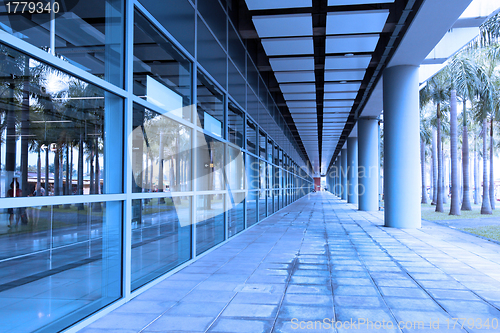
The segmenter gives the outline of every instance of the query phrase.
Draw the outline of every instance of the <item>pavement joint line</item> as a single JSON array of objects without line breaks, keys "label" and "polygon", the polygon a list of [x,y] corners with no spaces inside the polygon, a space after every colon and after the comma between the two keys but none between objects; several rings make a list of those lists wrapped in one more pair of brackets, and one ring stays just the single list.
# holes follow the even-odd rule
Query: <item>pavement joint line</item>
[{"label": "pavement joint line", "polygon": [[[377,227],[393,238],[408,249],[416,254],[425,261],[430,263],[433,266],[441,271],[445,275],[451,278],[479,298],[484,302],[496,309],[500,311],[500,307],[493,304],[479,295],[474,291],[466,286],[461,282],[456,279],[451,275],[445,272],[424,258],[418,253],[410,249],[408,245],[404,244],[396,238],[391,234],[386,232],[384,229],[378,226]],[[442,308],[448,315],[452,316],[427,290],[427,289],[422,286],[400,263],[396,260],[396,263],[422,290],[432,298],[434,302]],[[374,240],[383,250],[385,252],[394,260],[392,255],[388,253],[386,249],[381,246],[376,240]],[[430,246],[445,254],[449,256],[448,254],[440,250],[435,247],[430,245],[426,242],[418,239],[423,242],[428,246]],[[463,262],[461,262],[475,270],[477,269]],[[413,238],[417,238],[415,236],[411,235]]]}]

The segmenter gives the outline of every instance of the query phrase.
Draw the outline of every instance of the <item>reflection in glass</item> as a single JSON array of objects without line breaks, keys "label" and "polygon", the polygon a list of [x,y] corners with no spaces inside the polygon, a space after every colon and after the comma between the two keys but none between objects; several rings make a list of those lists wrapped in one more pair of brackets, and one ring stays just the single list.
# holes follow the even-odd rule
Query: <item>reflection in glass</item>
[{"label": "reflection in glass", "polygon": [[[74,206],[67,210],[64,206],[32,206],[13,209],[25,212],[28,216],[28,224],[8,229],[1,229],[0,240],[0,303],[7,306],[0,314],[0,330],[14,332],[31,332],[42,328],[49,332],[58,332],[116,300],[121,297],[121,248],[122,202],[109,202],[81,203],[81,210]],[[10,217],[3,210],[0,215],[0,225],[4,226]]]},{"label": "reflection in glass", "polygon": [[244,123],[244,117],[243,112],[238,109],[230,104],[228,111],[228,140],[233,143],[243,148]]},{"label": "reflection in glass", "polygon": [[259,131],[259,156],[264,159],[266,159],[267,158],[266,153],[266,136],[264,132]]},{"label": "reflection in glass", "polygon": [[247,225],[248,227],[253,225],[258,222],[257,215],[258,193],[258,191],[249,191],[246,199],[247,215]]},{"label": "reflection in glass", "polygon": [[209,249],[224,240],[224,194],[216,194],[214,195],[200,195],[196,197],[196,212],[197,216],[196,233],[196,251],[198,255]]},{"label": "reflection in glass", "polygon": [[196,151],[198,155],[197,158],[197,183],[196,181],[197,190],[225,190],[225,174],[224,151],[225,144],[207,135],[198,132],[197,141],[198,147]]},{"label": "reflection in glass", "polygon": [[191,191],[191,129],[161,114],[135,104],[134,105],[132,140],[132,168],[134,185],[133,192]]},{"label": "reflection in glass", "polygon": [[274,211],[274,206],[273,191],[269,190],[265,192],[267,192],[267,215],[271,215]]},{"label": "reflection in glass", "polygon": [[259,180],[260,180],[259,184],[259,188],[262,189],[266,189],[267,187],[267,186],[266,179],[267,181],[266,174],[266,168],[267,170],[266,162],[262,161],[264,160],[259,160]]},{"label": "reflection in glass", "polygon": [[273,144],[271,140],[268,140],[267,147],[267,161],[271,163],[273,162]]},{"label": "reflection in glass", "polygon": [[210,132],[220,137],[224,137],[224,97],[221,91],[211,83],[202,73],[198,72],[197,81],[197,103],[198,125],[206,131]]},{"label": "reflection in glass", "polygon": [[134,94],[141,97],[174,115],[187,120],[191,120],[191,86],[191,63],[142,15],[136,12],[134,16]]},{"label": "reflection in glass", "polygon": [[247,123],[247,131],[246,135],[247,145],[247,150],[253,154],[257,154],[257,149],[256,132],[256,128],[255,124],[249,121]]},{"label": "reflection in glass", "polygon": [[249,190],[254,190],[259,188],[259,163],[256,157],[253,156],[249,154],[247,154],[246,171],[246,173],[248,181],[248,186],[247,186]]},{"label": "reflection in glass", "polygon": [[228,238],[236,234],[244,229],[244,212],[245,204],[244,206],[245,193],[230,193],[229,196],[230,204],[229,202],[231,208],[228,212]]},{"label": "reflection in glass", "polygon": [[240,190],[244,189],[245,179],[245,174],[244,153],[237,149],[228,146],[228,156],[229,160],[226,169],[226,174],[228,182],[228,189],[233,190]]},{"label": "reflection in glass", "polygon": [[[122,99],[93,85],[66,74],[10,48],[0,45],[0,116],[3,124],[0,128],[1,150],[0,196],[36,196],[117,193],[121,192],[121,170],[117,168],[114,175],[107,175],[105,171],[106,167],[120,165],[122,161],[122,149],[123,135],[122,131],[123,107]],[[109,186],[109,182],[118,178],[120,182],[120,186]]]},{"label": "reflection in glass", "polygon": [[259,205],[259,222],[267,216],[266,211],[267,206],[266,201],[266,191],[264,190],[262,190],[258,192],[259,194],[259,201],[258,199]]},{"label": "reflection in glass", "polygon": [[[101,0],[67,1],[63,3],[59,0],[60,10],[55,16],[55,23],[53,27],[49,22],[51,18],[49,13],[28,14],[28,7],[24,14],[6,14],[6,6],[0,6],[0,29],[17,36],[27,42],[45,50],[49,50],[52,37],[55,47],[55,52],[58,57],[69,62],[86,71],[102,78],[118,86],[123,87],[123,81],[124,58],[123,54],[124,36],[124,0]],[[49,0],[43,0],[42,3],[49,4]],[[40,3],[39,0],[32,3]]]},{"label": "reflection in glass", "polygon": [[133,214],[132,225],[132,261],[131,265],[132,291],[174,268],[191,258],[191,197],[168,197],[162,198],[132,200],[132,210]]},{"label": "reflection in glass", "polygon": [[277,190],[272,191],[275,193],[273,193],[274,199],[274,208],[273,212],[277,212],[280,209],[279,204],[279,191]]}]

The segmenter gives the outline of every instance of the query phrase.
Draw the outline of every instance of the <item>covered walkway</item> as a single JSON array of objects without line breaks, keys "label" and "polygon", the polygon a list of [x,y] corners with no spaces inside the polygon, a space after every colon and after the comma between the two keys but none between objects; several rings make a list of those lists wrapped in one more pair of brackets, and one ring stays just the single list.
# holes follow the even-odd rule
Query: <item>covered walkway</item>
[{"label": "covered walkway", "polygon": [[[299,324],[308,332],[452,332],[500,331],[500,245],[433,223],[424,222],[421,229],[397,229],[383,227],[382,213],[361,212],[330,194],[323,192],[306,196],[183,269],[81,331],[86,333],[111,332],[300,332]],[[453,328],[455,322],[453,318],[467,318],[465,325],[458,324]],[[338,330],[329,328],[332,320],[350,323],[337,324]],[[425,328],[417,327],[423,322]]]}]

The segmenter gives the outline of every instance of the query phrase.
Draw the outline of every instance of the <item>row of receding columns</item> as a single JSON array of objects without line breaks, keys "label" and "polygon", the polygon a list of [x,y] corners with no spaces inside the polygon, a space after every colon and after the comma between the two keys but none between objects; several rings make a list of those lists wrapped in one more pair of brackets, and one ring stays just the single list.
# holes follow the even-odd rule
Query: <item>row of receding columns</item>
[{"label": "row of receding columns", "polygon": [[[395,66],[385,69],[383,77],[383,119],[384,123],[383,172],[384,191],[382,195],[385,226],[401,228],[417,228],[421,226],[420,198],[419,123],[418,66]],[[379,140],[379,120],[374,118],[360,117],[357,121],[357,136],[350,136],[328,173],[327,180],[333,194],[341,199],[358,206],[360,211],[379,211],[379,181],[380,177]]]}]

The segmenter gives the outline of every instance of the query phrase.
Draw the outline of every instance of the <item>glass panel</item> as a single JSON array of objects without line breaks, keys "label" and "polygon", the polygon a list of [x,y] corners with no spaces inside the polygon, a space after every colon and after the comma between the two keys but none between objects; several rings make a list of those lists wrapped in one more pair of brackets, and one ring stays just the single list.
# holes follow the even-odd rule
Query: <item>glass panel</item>
[{"label": "glass panel", "polygon": [[273,162],[275,165],[279,165],[279,155],[278,153],[279,149],[277,145],[275,143],[273,151]]},{"label": "glass panel", "polygon": [[267,157],[266,154],[266,136],[263,132],[259,131],[259,156],[264,159],[268,158]]},{"label": "glass panel", "polygon": [[265,190],[261,190],[260,192],[259,190],[259,221],[260,221],[266,217],[266,206],[267,208],[266,201],[266,192]]},{"label": "glass panel", "polygon": [[244,153],[237,149],[228,146],[228,156],[229,160],[226,166],[226,175],[228,182],[228,186],[229,190],[243,190],[245,182],[245,176]]},{"label": "glass panel", "polygon": [[273,195],[273,191],[268,190],[267,193],[267,209],[268,215],[271,215],[274,211],[274,205],[273,207],[274,202]]},{"label": "glass panel", "polygon": [[108,167],[122,164],[122,149],[123,135],[122,131],[123,111],[122,99],[95,86],[66,74],[10,48],[0,45],[0,82],[3,88],[0,93],[1,102],[0,115],[3,124],[0,128],[0,157],[2,169],[0,175],[0,197],[88,194],[120,193],[122,189],[122,179],[119,167],[113,175],[105,172]]},{"label": "glass panel", "polygon": [[256,130],[256,128],[255,124],[249,121],[247,123],[247,131],[246,135],[247,145],[247,150],[253,154],[257,154]]},{"label": "glass panel", "polygon": [[259,187],[261,189],[265,189],[267,188],[266,179],[266,162],[259,160],[259,180],[260,178]]},{"label": "glass panel", "polygon": [[42,328],[49,332],[58,332],[91,314],[121,297],[121,274],[122,202],[97,202],[55,206],[31,206],[20,208],[11,208],[10,212],[0,214],[0,225],[6,225],[11,211],[14,215],[23,214],[28,216],[29,226],[20,225],[0,234],[0,303],[6,306],[0,315],[1,330],[7,332],[32,332]]},{"label": "glass panel", "polygon": [[266,188],[269,189],[273,188],[274,184],[273,186],[273,169],[272,164],[267,163],[267,173],[266,171],[267,184]]},{"label": "glass panel", "polygon": [[197,124],[205,130],[214,134],[220,137],[224,137],[224,95],[202,74],[198,72],[197,89],[197,104],[198,120]]},{"label": "glass panel", "polygon": [[273,196],[274,194],[274,212],[278,211],[280,209],[279,204],[279,191],[277,190],[275,190]]},{"label": "glass panel", "polygon": [[251,155],[247,155],[246,171],[248,182],[247,188],[250,190],[258,189],[259,187],[259,162],[256,158]]},{"label": "glass panel", "polygon": [[175,39],[193,55],[194,55],[195,28],[195,11],[189,0],[162,0],[162,5],[158,7],[158,0],[140,0],[139,2],[152,14],[167,31],[172,34]]},{"label": "glass panel", "polygon": [[191,75],[192,67],[190,61],[185,57],[143,16],[136,11],[134,17],[134,62],[133,66],[134,70],[134,84],[133,86],[134,94],[139,96],[154,104],[169,113],[187,120],[191,120]]},{"label": "glass panel", "polygon": [[238,71],[231,60],[228,60],[228,92],[231,97],[237,102],[238,102],[241,107],[246,108],[246,89],[247,85],[243,75]]},{"label": "glass panel", "polygon": [[225,144],[209,136],[202,133],[197,133],[197,146],[198,144],[197,153],[197,183],[196,181],[197,190],[225,190],[225,175],[224,152]]},{"label": "glass panel", "polygon": [[[124,82],[123,78],[124,60],[123,54],[124,36],[124,0],[88,0],[86,1],[55,1],[54,8],[56,8],[54,38],[56,56],[77,66],[118,86],[122,87]],[[10,6],[11,14],[8,13],[8,7],[1,6],[0,28],[32,44],[45,50],[50,50],[51,32],[50,16],[49,12],[30,14],[27,6],[25,12],[21,13],[23,7],[21,3],[14,14],[15,6]],[[45,8],[51,8],[48,0],[41,0],[33,3],[42,3]]]},{"label": "glass panel", "polygon": [[[217,41],[203,21],[198,17],[197,26],[197,59],[199,63],[222,87],[226,88],[227,74],[227,54]],[[216,3],[210,3],[212,6]]]},{"label": "glass panel", "polygon": [[207,23],[210,28],[224,48],[226,48],[226,25],[227,17],[225,12],[222,7],[218,2],[201,1],[197,3],[197,7],[200,14]]},{"label": "glass panel", "polygon": [[224,240],[224,194],[216,194],[212,195],[203,195],[197,196],[197,201],[196,208],[197,214],[196,237],[196,251],[198,255],[209,249]]},{"label": "glass panel", "polygon": [[279,179],[280,173],[280,168],[278,167],[273,167],[273,188],[280,188],[280,177]]},{"label": "glass panel", "polygon": [[132,155],[133,191],[137,192],[191,191],[191,129],[161,114],[134,103],[132,141]]},{"label": "glass panel", "polygon": [[273,161],[273,145],[271,140],[268,140],[267,147],[267,161],[272,163]]},{"label": "glass panel", "polygon": [[244,116],[243,112],[238,109],[234,106],[230,104],[228,111],[228,140],[233,143],[243,148],[244,124]]},{"label": "glass panel", "polygon": [[243,230],[244,228],[244,211],[245,193],[230,193],[229,196],[230,203],[230,207],[232,207],[228,212],[228,236],[230,237]]},{"label": "glass panel", "polygon": [[191,197],[167,197],[160,198],[132,200],[132,238],[131,267],[132,291],[165,273],[191,258]]},{"label": "glass panel", "polygon": [[257,213],[258,195],[258,191],[249,191],[246,199],[247,207],[247,225],[248,227],[253,225],[258,222],[257,217]]}]

